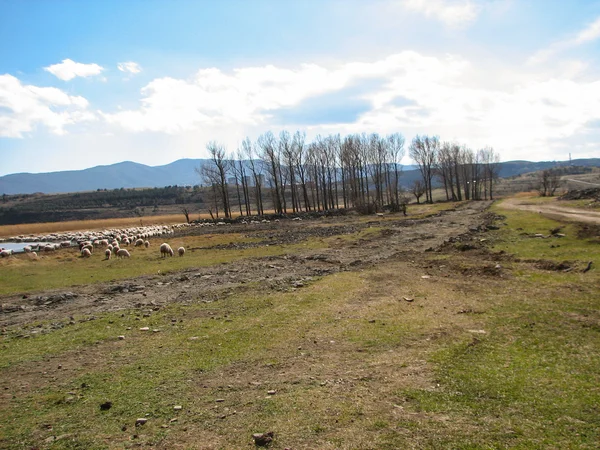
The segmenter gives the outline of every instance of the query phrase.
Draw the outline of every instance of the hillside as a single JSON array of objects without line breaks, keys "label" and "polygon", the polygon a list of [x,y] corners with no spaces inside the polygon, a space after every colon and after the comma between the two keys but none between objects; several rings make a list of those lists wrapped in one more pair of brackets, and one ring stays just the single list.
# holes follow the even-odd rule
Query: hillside
[{"label": "hillside", "polygon": [[[200,184],[201,180],[195,170],[209,160],[203,159],[180,159],[169,164],[160,166],[150,166],[128,161],[106,166],[98,166],[82,170],[65,171],[46,173],[22,173],[12,174],[0,177],[0,193],[9,195],[18,194],[47,193],[45,194],[91,191],[99,189],[142,188],[173,186],[191,186]],[[501,162],[500,177],[504,178],[554,167],[567,165],[568,162],[545,161],[541,162],[519,161]],[[405,186],[410,186],[419,176],[415,166],[404,166],[403,175],[401,183]],[[600,167],[600,158],[572,160],[572,164],[579,166],[593,166]]]}]

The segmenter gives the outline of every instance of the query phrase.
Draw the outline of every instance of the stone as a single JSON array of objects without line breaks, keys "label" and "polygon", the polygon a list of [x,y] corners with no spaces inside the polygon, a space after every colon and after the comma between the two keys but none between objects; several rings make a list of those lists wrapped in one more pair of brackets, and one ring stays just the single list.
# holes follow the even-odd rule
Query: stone
[{"label": "stone", "polygon": [[109,410],[112,406],[112,402],[110,401],[106,401],[100,405],[100,410]]},{"label": "stone", "polygon": [[404,297],[403,296],[403,300],[407,302],[413,302],[414,300],[414,298]]},{"label": "stone", "polygon": [[266,394],[271,395],[275,395],[277,391],[275,390],[270,390],[266,392],[268,393]]},{"label": "stone", "polygon": [[120,340],[124,340],[125,338],[125,336],[123,335],[119,335],[118,338]]},{"label": "stone", "polygon": [[147,418],[137,418],[135,424],[136,426],[140,426],[145,424],[149,421],[148,420]]},{"label": "stone", "polygon": [[224,402],[225,400],[226,399],[219,398],[215,400],[217,403]]},{"label": "stone", "polygon": [[138,330],[143,331],[148,331],[151,329],[148,327],[142,327]]},{"label": "stone", "polygon": [[256,446],[261,446],[263,447],[268,445],[272,442],[274,435],[275,434],[271,431],[272,432],[262,433],[253,433],[252,437]]},{"label": "stone", "polygon": [[175,411],[179,411],[183,409],[184,408],[180,405],[176,405],[175,407],[174,405],[174,409]]}]

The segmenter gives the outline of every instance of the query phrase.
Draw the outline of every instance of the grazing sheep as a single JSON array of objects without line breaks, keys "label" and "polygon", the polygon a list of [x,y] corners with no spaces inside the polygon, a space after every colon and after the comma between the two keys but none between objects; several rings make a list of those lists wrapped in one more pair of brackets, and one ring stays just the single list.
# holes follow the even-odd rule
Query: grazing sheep
[{"label": "grazing sheep", "polygon": [[112,250],[115,255],[117,255],[117,254],[120,249],[120,247],[118,246],[113,246],[113,249]]},{"label": "grazing sheep", "polygon": [[92,244],[88,244],[84,246],[83,246],[81,250],[86,249],[87,249],[91,252],[89,253],[93,253],[93,250],[94,248]]},{"label": "grazing sheep", "polygon": [[11,256],[13,252],[12,250],[4,250],[0,251],[0,257],[4,258],[5,257]]},{"label": "grazing sheep", "polygon": [[117,256],[120,258],[130,258],[130,253],[125,249],[119,249],[117,253]]},{"label": "grazing sheep", "polygon": [[25,253],[31,253],[32,251],[32,247],[28,245],[27,247],[26,245],[23,249]]},{"label": "grazing sheep", "polygon": [[147,239],[144,243],[145,248],[148,248],[150,244],[148,240]]},{"label": "grazing sheep", "polygon": [[165,243],[163,243],[160,247],[161,256],[164,257],[166,257],[168,253],[171,256],[175,255],[172,249],[169,244]]},{"label": "grazing sheep", "polygon": [[113,250],[113,245],[109,244],[108,243],[107,249],[111,251]]},{"label": "grazing sheep", "polygon": [[112,251],[110,249],[106,249],[105,252],[105,256],[108,261],[111,257]]},{"label": "grazing sheep", "polygon": [[178,253],[179,257],[183,257],[185,253],[185,248],[183,247],[179,247],[178,249]]},{"label": "grazing sheep", "polygon": [[141,246],[145,245],[144,244],[144,241],[141,239],[137,239],[135,242],[134,246],[136,247]]},{"label": "grazing sheep", "polygon": [[89,248],[83,248],[81,251],[81,256],[84,257],[91,257],[91,250],[90,252]]}]

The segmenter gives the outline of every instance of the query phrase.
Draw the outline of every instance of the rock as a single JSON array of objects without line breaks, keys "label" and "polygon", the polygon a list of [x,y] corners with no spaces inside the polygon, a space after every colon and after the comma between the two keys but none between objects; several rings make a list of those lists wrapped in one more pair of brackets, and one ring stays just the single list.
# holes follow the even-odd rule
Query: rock
[{"label": "rock", "polygon": [[219,398],[215,400],[215,402],[220,403],[220,402],[224,402],[225,400],[226,399]]},{"label": "rock", "polygon": [[477,330],[473,329],[471,330],[467,330],[468,332],[476,334],[486,334],[486,331],[484,330]]},{"label": "rock", "polygon": [[147,418],[138,418],[137,420],[136,418],[135,426],[140,426],[145,424],[149,421],[148,420]]},{"label": "rock", "polygon": [[142,327],[138,330],[143,331],[148,331],[151,329],[148,327]]},{"label": "rock", "polygon": [[407,302],[413,302],[414,300],[414,298],[403,297],[403,300]]},{"label": "rock", "polygon": [[271,395],[275,395],[277,391],[275,390],[270,390],[266,392],[268,393],[266,394]]},{"label": "rock", "polygon": [[176,406],[174,406],[174,410],[177,411],[178,411],[182,410],[182,406],[178,405]]},{"label": "rock", "polygon": [[428,279],[432,277],[429,275],[424,275],[420,277],[423,279]]},{"label": "rock", "polygon": [[100,410],[109,410],[112,406],[112,402],[110,401],[106,401],[100,405]]},{"label": "rock", "polygon": [[119,335],[118,338],[120,340],[124,340],[125,338],[125,336],[123,335]]},{"label": "rock", "polygon": [[271,432],[263,433],[253,433],[252,437],[256,446],[265,446],[269,445],[272,441],[274,436],[274,434],[271,430]]}]

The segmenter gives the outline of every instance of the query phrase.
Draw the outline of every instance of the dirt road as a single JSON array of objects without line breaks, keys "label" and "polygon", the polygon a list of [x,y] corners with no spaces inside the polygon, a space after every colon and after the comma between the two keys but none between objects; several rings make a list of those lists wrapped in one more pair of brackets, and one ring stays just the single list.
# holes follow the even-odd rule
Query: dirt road
[{"label": "dirt road", "polygon": [[544,204],[532,203],[528,198],[508,198],[500,204],[501,208],[522,210],[526,211],[537,212],[553,219],[575,221],[596,224],[600,224],[600,212],[569,207],[561,205],[558,201]]},{"label": "dirt road", "polygon": [[[302,242],[309,238],[327,240],[323,248],[302,250],[293,254],[271,257],[246,259],[216,266],[199,268],[163,275],[150,275],[108,284],[91,284],[54,291],[0,297],[0,328],[39,320],[64,321],[75,315],[92,315],[105,311],[116,311],[129,308],[158,309],[170,302],[184,303],[215,300],[225,291],[253,282],[263,282],[265,289],[285,291],[298,288],[313,278],[340,271],[360,270],[394,257],[418,258],[418,253],[438,247],[448,240],[477,229],[485,221],[485,211],[491,202],[472,202],[427,218],[415,219],[373,217],[371,221],[362,221],[355,217],[341,216],[318,220],[286,221],[261,225],[260,229],[239,225],[239,231],[263,239],[258,245],[276,245]],[[364,239],[347,239],[348,235],[370,227],[376,227],[376,232],[366,234]]]}]

